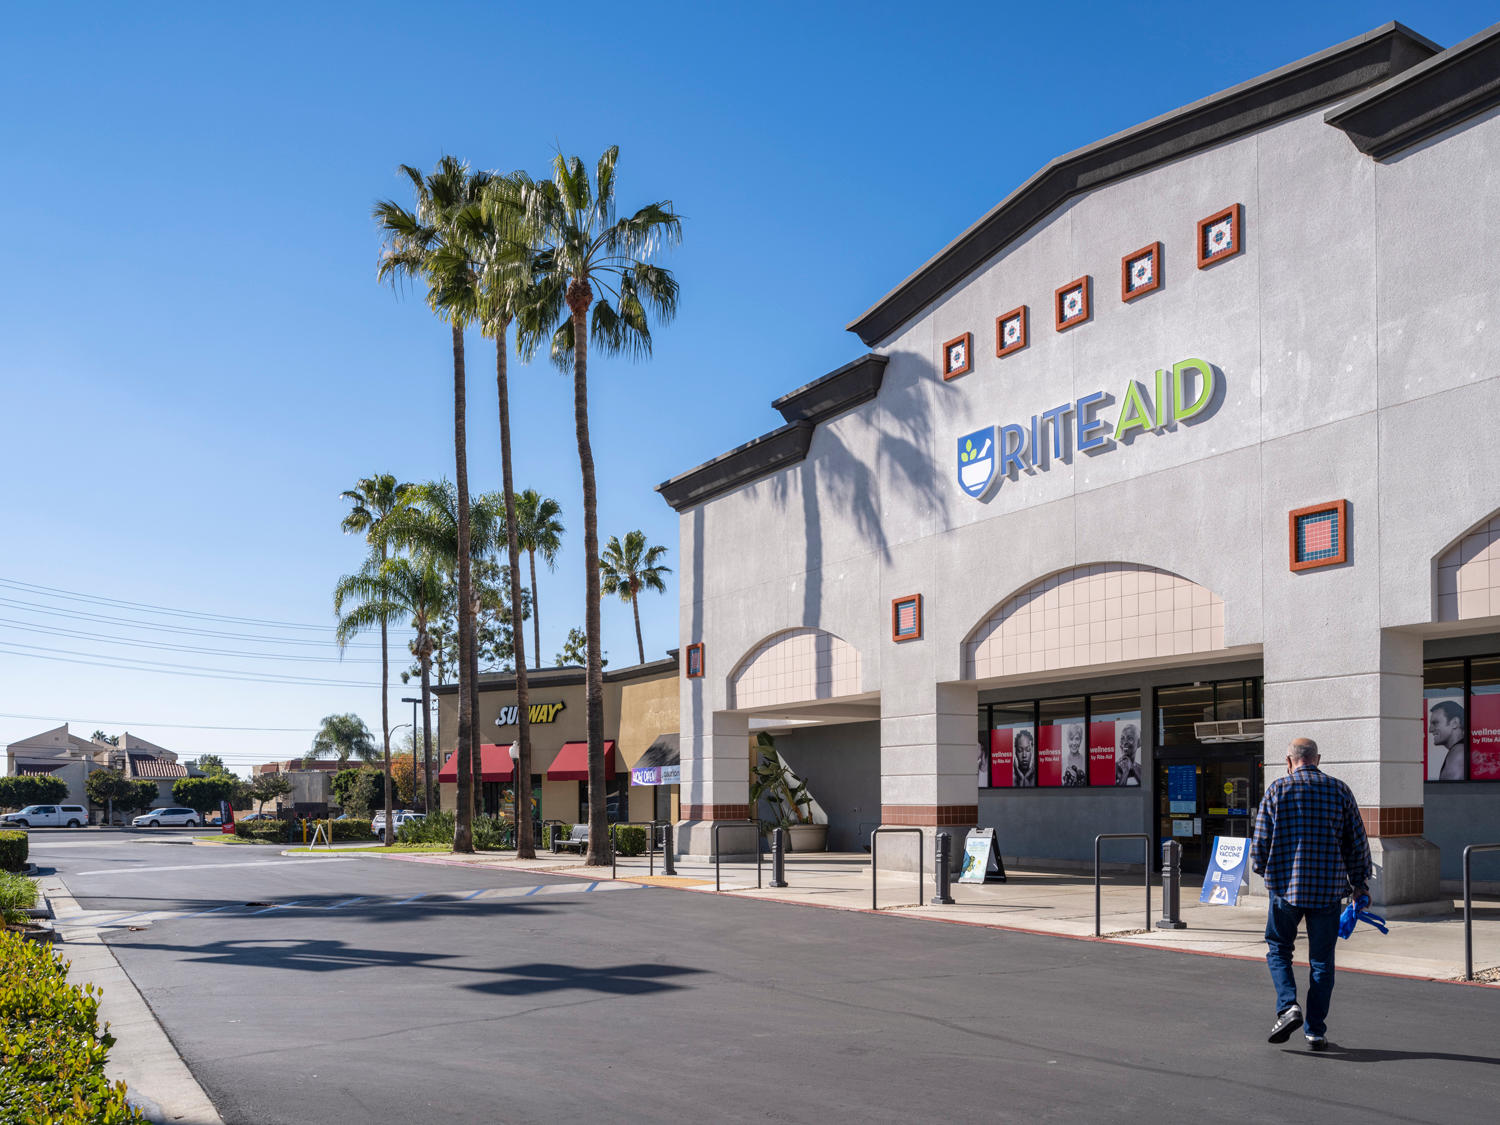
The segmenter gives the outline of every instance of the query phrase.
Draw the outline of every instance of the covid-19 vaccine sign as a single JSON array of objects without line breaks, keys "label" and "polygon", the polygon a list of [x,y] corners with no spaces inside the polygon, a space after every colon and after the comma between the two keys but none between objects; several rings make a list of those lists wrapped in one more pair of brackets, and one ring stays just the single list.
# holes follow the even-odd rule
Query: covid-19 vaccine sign
[{"label": "covid-19 vaccine sign", "polygon": [[1243,883],[1248,859],[1249,839],[1215,836],[1212,853],[1200,896],[1200,903],[1215,905],[1236,905]]}]

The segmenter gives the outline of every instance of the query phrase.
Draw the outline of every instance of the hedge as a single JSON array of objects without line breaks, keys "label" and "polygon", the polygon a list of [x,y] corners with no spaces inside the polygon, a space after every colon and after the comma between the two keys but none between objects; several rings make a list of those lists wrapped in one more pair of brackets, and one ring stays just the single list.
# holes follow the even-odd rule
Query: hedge
[{"label": "hedge", "polygon": [[0,870],[18,872],[22,871],[26,868],[29,852],[29,834],[24,831],[0,831]]},{"label": "hedge", "polygon": [[337,841],[342,840],[367,840],[375,838],[371,819],[350,818],[342,820],[336,819],[325,823],[331,824],[333,839]]},{"label": "hedge", "polygon": [[647,839],[647,828],[637,825],[616,825],[614,831],[617,854],[623,857],[631,857],[643,855],[646,851]]},{"label": "hedge", "polygon": [[554,831],[559,840],[565,840],[569,838],[574,826],[570,824],[548,824],[543,826],[543,834],[542,847],[550,849]]},{"label": "hedge", "polygon": [[292,831],[290,827],[294,822],[278,820],[260,820],[248,822],[237,821],[234,826],[235,837],[246,839],[285,843],[294,840],[300,843],[300,832],[296,832],[295,837],[291,835]]},{"label": "hedge", "polygon": [[66,964],[60,961],[49,946],[24,940],[18,933],[0,932],[0,1121],[47,1122],[51,1125],[145,1125],[146,1119],[127,1103],[124,1083],[110,1084],[104,1073],[106,1056],[115,1039],[97,1025],[99,991],[92,986],[74,987],[66,982]]}]

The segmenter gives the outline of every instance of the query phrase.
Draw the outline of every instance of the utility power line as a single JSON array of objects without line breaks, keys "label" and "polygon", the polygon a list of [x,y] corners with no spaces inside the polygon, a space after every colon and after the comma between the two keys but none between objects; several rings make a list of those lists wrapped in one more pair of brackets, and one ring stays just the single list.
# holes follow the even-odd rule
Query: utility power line
[{"label": "utility power line", "polygon": [[0,625],[8,625],[24,631],[91,641],[169,651],[264,660],[335,663],[340,664],[380,664],[380,659],[368,657],[353,657],[294,655],[246,652],[242,650],[209,648],[135,639],[105,634],[36,625],[28,622],[0,617]]},{"label": "utility power line", "polygon": [[93,595],[9,579],[0,578],[0,586],[40,593],[54,598],[140,610],[146,610],[167,615],[248,625],[308,630],[327,630],[327,624],[310,624],[249,617],[240,617],[167,607]]},{"label": "utility power line", "polygon": [[0,713],[0,718],[83,725],[96,724],[101,727],[108,726],[125,729],[140,728],[164,728],[263,733],[305,733],[314,732],[320,728],[250,727],[200,724],[129,721],[113,719],[85,718],[64,718],[53,716],[12,713]]},{"label": "utility power line", "polygon": [[379,688],[377,683],[308,677],[281,676],[271,673],[258,675],[239,673],[230,669],[206,669],[194,670],[187,666],[147,661],[137,661],[122,657],[112,661],[87,659],[92,654],[9,642],[0,642],[0,652],[29,658],[124,670],[150,672],[155,674],[300,686],[323,686],[361,688]]}]

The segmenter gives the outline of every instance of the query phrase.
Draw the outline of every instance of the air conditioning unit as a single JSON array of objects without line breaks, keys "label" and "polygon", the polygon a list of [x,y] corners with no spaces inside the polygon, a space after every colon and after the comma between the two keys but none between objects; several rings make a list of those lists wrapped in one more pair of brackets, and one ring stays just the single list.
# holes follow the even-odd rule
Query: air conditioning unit
[{"label": "air conditioning unit", "polygon": [[1198,742],[1205,744],[1257,741],[1263,740],[1264,719],[1241,719],[1215,722],[1199,722],[1194,724],[1194,734]]}]

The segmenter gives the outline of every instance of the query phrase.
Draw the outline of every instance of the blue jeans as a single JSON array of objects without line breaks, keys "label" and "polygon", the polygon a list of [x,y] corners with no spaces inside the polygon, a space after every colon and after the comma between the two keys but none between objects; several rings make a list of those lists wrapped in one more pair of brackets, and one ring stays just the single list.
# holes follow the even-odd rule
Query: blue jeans
[{"label": "blue jeans", "polygon": [[1299,923],[1305,919],[1309,950],[1310,980],[1304,1012],[1306,1034],[1323,1037],[1335,979],[1335,952],[1342,904],[1318,908],[1302,908],[1272,893],[1265,936],[1268,946],[1267,961],[1276,990],[1278,1014],[1297,1001],[1297,987],[1292,965],[1293,951]]}]

